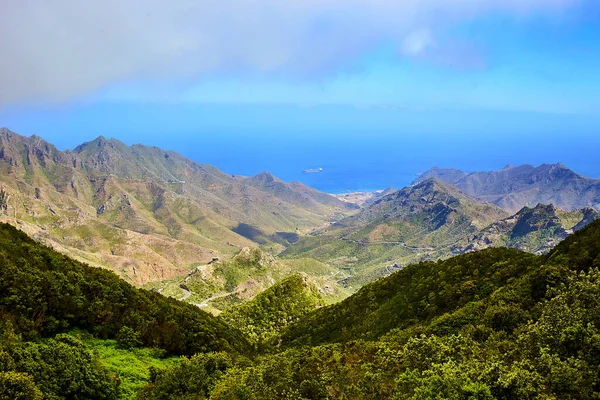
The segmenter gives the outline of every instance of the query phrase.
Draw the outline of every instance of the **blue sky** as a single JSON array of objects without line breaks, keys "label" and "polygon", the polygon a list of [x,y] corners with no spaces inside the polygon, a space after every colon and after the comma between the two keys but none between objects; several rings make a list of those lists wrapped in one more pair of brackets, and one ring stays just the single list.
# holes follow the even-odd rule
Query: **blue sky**
[{"label": "blue sky", "polygon": [[[147,0],[88,2],[27,0],[5,4],[0,15],[0,49],[4,59],[0,81],[0,124],[25,135],[37,134],[65,149],[102,134],[130,143],[139,142],[175,149],[197,160],[211,162],[231,172],[249,173],[261,167],[279,168],[254,160],[256,167],[235,165],[226,154],[220,158],[189,150],[205,143],[240,154],[252,140],[266,145],[281,142],[311,147],[324,137],[361,147],[374,139],[385,149],[385,142],[453,140],[464,147],[474,142],[507,150],[516,140],[525,138],[560,143],[566,138],[586,145],[587,154],[600,149],[600,3],[595,0],[302,0],[287,2],[272,0],[169,1]],[[575,163],[588,174],[600,176],[597,160],[577,158],[575,149],[545,148],[548,159]],[[531,162],[544,161],[544,154],[531,148]],[[510,154],[488,154],[500,165]],[[489,166],[473,158],[471,170]],[[469,165],[469,159],[453,160],[440,158],[444,161]]]}]

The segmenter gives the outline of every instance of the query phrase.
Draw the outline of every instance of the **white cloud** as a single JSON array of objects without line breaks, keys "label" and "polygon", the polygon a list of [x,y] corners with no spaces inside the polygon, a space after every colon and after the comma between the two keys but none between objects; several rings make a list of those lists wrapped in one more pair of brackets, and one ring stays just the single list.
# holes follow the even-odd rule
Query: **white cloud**
[{"label": "white cloud", "polygon": [[85,94],[107,85],[132,79],[161,81],[191,78],[212,74],[244,73],[307,77],[330,73],[365,51],[384,41],[395,41],[406,56],[419,55],[434,44],[431,28],[438,30],[450,24],[475,17],[490,11],[521,15],[552,12],[579,0],[266,0],[24,0],[14,1],[4,0],[0,6],[0,52],[2,59],[0,74],[0,105],[29,101],[42,102],[64,101]]}]

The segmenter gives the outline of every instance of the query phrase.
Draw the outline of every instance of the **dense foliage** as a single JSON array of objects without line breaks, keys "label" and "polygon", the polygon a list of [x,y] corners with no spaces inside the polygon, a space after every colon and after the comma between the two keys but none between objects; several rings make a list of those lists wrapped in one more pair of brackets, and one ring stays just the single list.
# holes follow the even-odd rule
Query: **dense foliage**
[{"label": "dense foliage", "polygon": [[129,343],[139,343],[145,346],[161,348],[173,354],[192,354],[209,351],[240,351],[248,348],[248,343],[240,332],[193,306],[185,304],[149,291],[136,289],[109,271],[84,265],[35,242],[10,225],[2,224],[0,228],[0,316],[2,320],[10,321],[25,340],[32,340],[53,335],[74,328],[84,329],[102,338],[124,338],[126,333],[133,331],[135,338],[129,337]]},{"label": "dense foliage", "polygon": [[2,328],[2,341],[0,347],[0,399],[20,399],[27,400],[44,398],[49,400],[68,399],[117,399],[119,379],[108,372],[100,363],[97,357],[93,356],[79,340],[66,334],[59,334],[53,339],[39,343],[23,342],[14,331],[10,323],[5,323]]},{"label": "dense foliage", "polygon": [[[169,367],[148,369],[148,384],[136,394],[139,399],[523,399],[581,399],[600,398],[600,222],[595,222],[567,239],[547,256],[536,256],[513,250],[493,249],[441,261],[416,264],[368,286],[341,303],[317,309],[288,326],[281,336],[274,334],[268,312],[294,314],[295,304],[285,305],[285,296],[300,283],[291,278],[289,287],[278,294],[276,287],[245,308],[241,307],[230,313],[231,323],[253,323],[254,339],[267,338],[259,355],[234,353],[235,341],[214,352],[201,352]],[[188,307],[145,292],[120,285],[114,276],[63,258],[27,239],[15,230],[3,227],[2,260],[2,347],[0,351],[0,398],[101,399],[125,398],[119,390],[120,378],[107,370],[105,365],[77,339],[63,335],[34,342],[19,339],[37,339],[76,325],[100,335],[111,336],[120,352],[135,352],[138,345],[152,346],[153,329],[147,332],[127,322],[129,302],[116,308],[107,300],[92,309],[86,302],[94,304],[97,298],[83,295],[98,276],[111,277],[111,289],[136,294],[158,307],[166,303],[176,312],[188,312]],[[225,327],[218,334],[233,335],[236,331],[194,309],[213,327]],[[10,265],[20,265],[30,273],[21,275],[26,285],[18,286],[19,280],[4,282],[16,273]],[[59,275],[80,274],[80,280],[56,280]],[[60,303],[50,295],[53,290],[63,295]],[[246,339],[237,335],[238,346],[247,347]],[[63,263],[72,266],[72,272],[57,267]],[[148,321],[144,308],[139,321]],[[137,307],[140,300],[132,295],[131,300]],[[113,313],[107,318],[102,309]]]},{"label": "dense foliage", "polygon": [[358,339],[375,339],[392,329],[404,328],[417,324],[425,323],[435,317],[462,307],[471,302],[485,298],[504,285],[510,280],[520,276],[539,263],[537,257],[527,253],[503,248],[472,253],[437,262],[423,262],[408,267],[390,276],[363,287],[358,293],[339,303],[313,313],[288,329],[282,336],[284,346],[307,344],[312,345]]},{"label": "dense foliage", "polygon": [[134,399],[140,389],[148,383],[150,376],[150,368],[161,369],[173,366],[178,365],[180,361],[180,357],[166,355],[164,350],[153,348],[153,349],[141,347],[131,348],[124,348],[114,340],[106,339],[98,339],[83,331],[74,331],[69,333],[82,341],[86,348],[97,357],[101,364],[113,375],[117,377],[118,384],[118,395],[120,399]]},{"label": "dense foliage", "polygon": [[[189,364],[171,368],[148,386],[143,398],[155,399],[167,398],[166,382],[177,382],[179,398],[244,399],[382,399],[579,399],[600,398],[600,232],[600,223],[596,222],[568,239],[547,256],[541,257],[500,249],[461,256],[439,263],[421,263],[368,286],[342,303],[318,310],[291,327],[283,336],[287,346],[295,346],[282,352],[262,355],[251,363],[230,359],[217,374],[203,373],[198,380],[189,378]],[[205,366],[210,354],[200,360],[190,362],[198,368]]]},{"label": "dense foliage", "polygon": [[228,308],[219,316],[232,326],[237,327],[253,341],[263,342],[279,334],[281,330],[290,324],[297,321],[306,314],[324,305],[324,300],[316,286],[309,282],[307,277],[295,274],[269,288],[248,302]]}]

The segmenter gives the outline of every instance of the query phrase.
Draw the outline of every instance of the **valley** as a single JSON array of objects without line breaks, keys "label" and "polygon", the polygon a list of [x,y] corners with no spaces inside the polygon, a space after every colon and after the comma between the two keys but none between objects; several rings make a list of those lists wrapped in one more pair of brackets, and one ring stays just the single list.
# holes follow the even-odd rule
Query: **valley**
[{"label": "valley", "polygon": [[[435,260],[490,247],[507,246],[539,254],[547,252],[566,237],[599,217],[592,200],[587,208],[573,209],[589,197],[577,197],[580,203],[568,202],[567,197],[551,197],[561,188],[582,187],[583,193],[592,193],[595,181],[580,176],[562,166],[508,167],[500,171],[470,174],[457,170],[435,168],[421,175],[412,186],[398,190],[391,187],[372,193],[328,195],[297,182],[285,182],[267,172],[249,177],[229,175],[209,165],[198,164],[176,153],[141,145],[128,146],[118,140],[101,137],[66,151],[60,151],[41,138],[21,136],[4,128],[0,133],[1,202],[0,220],[13,224],[41,242],[90,265],[111,269],[129,282],[200,307],[216,315],[232,306],[246,302],[292,274],[299,273],[309,278],[328,304],[342,300],[365,285],[415,262]],[[540,199],[560,202],[568,211],[553,205],[523,208],[512,214],[514,204],[507,208],[507,198],[522,198],[532,190],[545,193]],[[500,197],[480,194],[494,191],[505,194]],[[478,182],[496,182],[490,187],[473,183]]]},{"label": "valley", "polygon": [[128,399],[207,398],[264,398],[344,399],[409,398],[442,394],[446,398],[473,396],[492,398],[538,398],[542,392],[557,398],[590,398],[598,391],[593,379],[599,366],[592,338],[598,335],[598,305],[600,282],[596,267],[600,261],[600,221],[594,221],[567,238],[544,256],[506,248],[485,249],[437,261],[419,262],[369,284],[342,301],[329,305],[309,278],[295,273],[244,303],[232,306],[216,318],[196,307],[144,290],[135,288],[110,271],[85,265],[42,245],[8,224],[0,224],[0,357],[0,393],[36,399],[51,395],[60,398]]},{"label": "valley", "polygon": [[[554,383],[556,376],[571,376],[563,354],[578,362],[577,373],[590,377],[597,365],[587,344],[555,341],[548,327],[559,329],[563,338],[583,323],[594,338],[595,303],[578,299],[597,298],[600,215],[594,198],[595,183],[561,166],[517,167],[473,175],[456,170],[434,169],[422,175],[411,186],[368,193],[326,194],[297,182],[286,183],[266,171],[251,177],[235,176],[157,148],[126,144],[101,137],[64,153],[37,136],[24,137],[3,129],[0,138],[0,399],[8,389],[37,399],[42,393],[60,398],[137,399],[205,398],[271,398],[340,399],[419,398],[421,393],[443,392],[450,399],[464,393],[511,399],[543,390],[561,397],[566,393],[595,393],[595,386],[576,379],[569,385]],[[85,376],[55,373],[64,360],[87,371]],[[534,374],[536,389],[514,377]],[[581,188],[577,195],[565,196],[559,188]],[[421,361],[430,354],[438,364]],[[568,368],[563,372],[548,372],[549,368]],[[528,206],[539,198],[550,202]],[[553,359],[542,358],[550,350]]]}]

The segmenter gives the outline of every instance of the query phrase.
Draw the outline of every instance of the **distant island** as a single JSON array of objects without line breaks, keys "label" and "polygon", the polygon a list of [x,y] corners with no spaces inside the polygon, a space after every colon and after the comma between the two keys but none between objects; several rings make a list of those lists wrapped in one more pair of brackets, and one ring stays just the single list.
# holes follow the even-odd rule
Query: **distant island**
[{"label": "distant island", "polygon": [[305,173],[319,173],[323,171],[323,168],[316,168],[314,169],[306,169],[301,172]]}]

